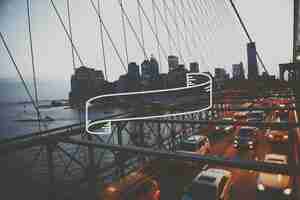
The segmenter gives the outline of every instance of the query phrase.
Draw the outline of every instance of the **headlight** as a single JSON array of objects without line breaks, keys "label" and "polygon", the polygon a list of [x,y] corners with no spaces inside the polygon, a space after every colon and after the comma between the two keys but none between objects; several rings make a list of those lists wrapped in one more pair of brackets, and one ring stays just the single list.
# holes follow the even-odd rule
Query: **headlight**
[{"label": "headlight", "polygon": [[265,189],[264,185],[263,184],[259,184],[258,183],[257,188],[259,191],[264,191]]},{"label": "headlight", "polygon": [[253,141],[249,141],[248,143],[249,145],[253,145]]},{"label": "headlight", "polygon": [[268,136],[269,138],[273,138],[273,135],[269,134]]},{"label": "headlight", "polygon": [[286,195],[290,195],[292,191],[292,189],[288,188],[286,189],[282,192]]},{"label": "headlight", "polygon": [[288,139],[288,135],[284,135],[284,139]]}]

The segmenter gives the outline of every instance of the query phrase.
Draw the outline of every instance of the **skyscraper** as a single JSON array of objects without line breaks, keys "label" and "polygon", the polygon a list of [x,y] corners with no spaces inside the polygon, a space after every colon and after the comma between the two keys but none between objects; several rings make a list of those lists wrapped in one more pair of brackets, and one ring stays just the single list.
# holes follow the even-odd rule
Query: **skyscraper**
[{"label": "skyscraper", "polygon": [[135,62],[132,62],[128,64],[128,78],[131,80],[140,80],[140,76],[139,67]]},{"label": "skyscraper", "polygon": [[248,79],[251,80],[257,80],[258,78],[258,68],[256,54],[256,46],[254,42],[252,42],[247,44],[247,50],[248,66]]},{"label": "skyscraper", "polygon": [[243,64],[241,61],[239,64],[233,64],[232,67],[233,77],[231,77],[235,80],[241,80],[245,79],[245,74]]},{"label": "skyscraper", "polygon": [[197,62],[194,62],[190,63],[190,71],[191,73],[195,73],[199,72],[199,63]]},{"label": "skyscraper", "polygon": [[168,59],[169,71],[170,72],[178,68],[179,62],[179,58],[177,56],[171,55],[167,57],[169,58]]},{"label": "skyscraper", "polygon": [[147,81],[151,81],[156,80],[159,78],[159,65],[155,58],[152,55],[149,62],[149,60],[145,60],[141,65],[142,79]]}]

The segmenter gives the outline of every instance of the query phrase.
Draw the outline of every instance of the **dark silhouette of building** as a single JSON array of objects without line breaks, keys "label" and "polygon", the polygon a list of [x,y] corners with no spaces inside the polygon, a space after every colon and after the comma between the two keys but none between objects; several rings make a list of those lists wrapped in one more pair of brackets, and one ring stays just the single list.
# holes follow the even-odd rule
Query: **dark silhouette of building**
[{"label": "dark silhouette of building", "polygon": [[82,67],[77,68],[71,78],[71,90],[69,94],[69,100],[71,105],[76,105],[84,103],[84,102],[90,98],[101,94],[105,92],[104,89],[105,82],[103,72],[100,70],[96,70],[92,68],[88,68],[84,66],[80,66]]},{"label": "dark silhouette of building", "polygon": [[279,64],[280,77],[279,75],[280,80],[284,80],[284,75],[286,72],[288,73],[287,76],[288,81],[291,81],[300,80],[300,63],[285,63],[283,64]]},{"label": "dark silhouette of building", "polygon": [[169,72],[170,72],[178,68],[179,64],[179,58],[177,56],[171,55],[169,57],[168,55],[168,60]]},{"label": "dark silhouette of building", "polygon": [[227,71],[223,68],[215,68],[215,71],[214,82],[217,88],[222,88],[224,86],[224,82],[225,80],[229,80],[230,77],[228,73],[225,72]]},{"label": "dark silhouette of building", "polygon": [[190,72],[193,73],[198,73],[199,71],[199,63],[197,62],[194,62],[190,63]]},{"label": "dark silhouette of building", "polygon": [[257,80],[259,76],[258,69],[257,59],[256,54],[256,46],[254,42],[249,42],[251,43],[247,43],[247,49],[248,67],[248,79],[251,80]]},{"label": "dark silhouette of building", "polygon": [[186,70],[185,67],[185,66],[181,64],[182,65],[178,65],[178,67],[168,73],[167,82],[167,86],[168,88],[172,88],[185,87],[186,85],[186,75],[188,72],[187,68]]},{"label": "dark silhouette of building", "polygon": [[141,82],[144,89],[154,89],[158,87],[156,82],[155,81],[159,80],[159,65],[156,59],[152,56],[151,56],[150,60],[145,60],[141,65],[141,73],[142,71],[141,78]]},{"label": "dark silhouette of building", "polygon": [[132,62],[128,64],[128,78],[131,80],[138,80],[139,82],[140,78],[140,73],[139,66],[134,62]]},{"label": "dark silhouette of building", "polygon": [[239,64],[233,64],[232,67],[232,79],[235,80],[241,80],[245,79],[245,73],[244,69],[243,64],[241,61]]}]

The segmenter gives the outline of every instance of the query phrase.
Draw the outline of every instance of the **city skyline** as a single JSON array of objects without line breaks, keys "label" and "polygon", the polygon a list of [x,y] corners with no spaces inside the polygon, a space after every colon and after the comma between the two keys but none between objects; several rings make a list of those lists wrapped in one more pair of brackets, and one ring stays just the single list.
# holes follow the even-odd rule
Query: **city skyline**
[{"label": "city skyline", "polygon": [[[257,4],[254,1],[248,2],[244,0],[236,3],[244,20],[257,45],[257,49],[261,53],[266,65],[269,69],[270,73],[278,75],[278,64],[290,61],[292,53],[292,3],[279,1],[272,2],[268,11],[269,15],[262,17],[265,6],[268,2],[261,2],[261,7],[257,8],[254,15],[253,10]],[[72,73],[72,66],[70,45],[51,7],[46,2],[38,2],[32,1],[33,44],[35,48],[35,60],[37,69],[38,79],[46,79],[53,80],[60,79],[69,80]],[[25,77],[30,80],[32,76],[26,20],[26,6],[25,2],[17,5],[15,1],[1,3],[2,18],[1,22],[2,30],[21,70]],[[74,40],[87,63],[87,67],[95,68],[99,70],[103,70],[102,60],[100,58],[100,47],[98,41],[97,19],[88,2],[82,3],[72,2],[73,10],[73,26]],[[225,67],[227,71],[231,72],[231,65],[241,61],[245,64],[247,63],[246,54],[246,39],[236,22],[236,27],[243,39],[236,46],[230,47],[233,51],[235,55],[229,55],[224,50],[227,43],[221,43],[224,55],[218,54],[221,58],[214,60],[208,57],[207,60],[212,63],[209,67]],[[3,69],[0,73],[0,78],[17,78],[16,73],[3,47],[0,48],[1,65]],[[139,62],[143,56],[130,31],[129,27],[127,27],[129,44],[131,48],[129,52],[130,55],[129,62],[136,62],[140,66]],[[111,81],[116,80],[120,75],[125,73],[115,57],[112,53],[113,61],[108,59],[109,76]],[[149,29],[145,25],[144,30],[146,36],[152,37],[152,42],[146,40],[147,54],[154,54],[157,59],[156,43],[153,39]],[[110,9],[114,5],[104,2],[107,7],[103,13],[105,21],[111,16]],[[132,20],[137,20],[133,17],[136,12],[136,5],[132,6],[127,5],[126,8]],[[200,63],[200,71],[207,71],[207,67],[201,64],[201,60],[184,57],[187,59],[186,66],[191,62],[196,61]],[[123,49],[122,36],[113,37],[120,49]],[[65,20],[66,15],[65,8],[61,3],[57,2],[56,3]],[[115,22],[120,22],[121,18],[121,14],[118,9],[118,14],[110,21]],[[166,59],[162,60],[162,72],[167,72],[167,68]],[[84,12],[78,17],[80,4]],[[222,32],[225,36],[231,38],[228,31]],[[107,42],[107,52],[113,51]],[[167,48],[166,42],[167,38],[163,37],[161,38]],[[17,23],[8,23],[9,20],[13,20]],[[124,52],[122,50],[122,57],[125,60]],[[245,65],[246,72],[247,74],[247,65]],[[181,44],[182,50],[185,46]],[[90,20],[90,24],[85,22]],[[201,46],[197,48],[200,50]]]}]

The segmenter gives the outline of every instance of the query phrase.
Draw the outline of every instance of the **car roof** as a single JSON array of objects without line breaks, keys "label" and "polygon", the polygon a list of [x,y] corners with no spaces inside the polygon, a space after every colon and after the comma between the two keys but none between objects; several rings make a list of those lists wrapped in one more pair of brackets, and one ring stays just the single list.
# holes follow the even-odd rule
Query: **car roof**
[{"label": "car roof", "polygon": [[242,129],[251,130],[255,130],[256,128],[257,127],[247,126],[242,126],[241,128],[240,126],[240,131]]},{"label": "car roof", "polygon": [[280,165],[280,161],[282,164],[287,164],[287,157],[286,155],[276,154],[266,154],[265,157],[265,161],[268,161],[274,163],[279,163]]},{"label": "car roof", "polygon": [[189,143],[199,142],[204,140],[208,137],[207,136],[199,135],[193,135],[191,136],[190,136],[183,141],[186,142],[191,142]]},{"label": "car roof", "polygon": [[217,187],[219,184],[221,180],[224,176],[228,177],[231,176],[231,172],[226,170],[220,169],[211,168],[209,169],[208,169],[199,173],[194,179],[193,181],[194,183],[203,184],[209,185]]},{"label": "car roof", "polygon": [[248,112],[250,113],[264,113],[264,111],[258,110],[254,110],[252,111]]}]

